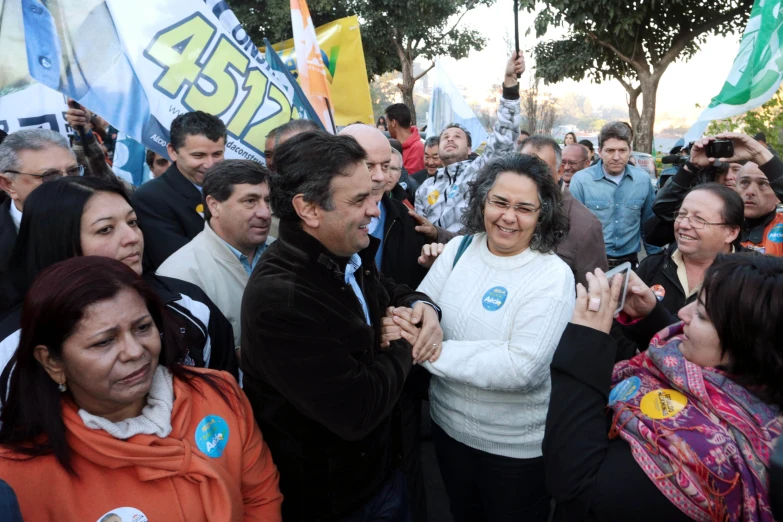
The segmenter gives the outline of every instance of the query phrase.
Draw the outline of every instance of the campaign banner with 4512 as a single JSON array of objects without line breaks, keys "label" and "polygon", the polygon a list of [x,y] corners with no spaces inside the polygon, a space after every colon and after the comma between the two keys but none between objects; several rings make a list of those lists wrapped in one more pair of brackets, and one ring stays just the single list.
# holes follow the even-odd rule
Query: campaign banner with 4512
[{"label": "campaign banner with 4512", "polygon": [[180,113],[200,110],[220,117],[228,128],[227,157],[263,160],[264,140],[268,132],[290,120],[308,116],[301,105],[294,103],[294,90],[288,79],[270,69],[263,57],[223,0],[49,0],[45,3],[35,0],[3,0],[0,45],[17,65],[0,78],[0,94],[22,89],[35,80],[72,98],[101,116],[117,128],[157,152],[165,154],[171,121]]}]

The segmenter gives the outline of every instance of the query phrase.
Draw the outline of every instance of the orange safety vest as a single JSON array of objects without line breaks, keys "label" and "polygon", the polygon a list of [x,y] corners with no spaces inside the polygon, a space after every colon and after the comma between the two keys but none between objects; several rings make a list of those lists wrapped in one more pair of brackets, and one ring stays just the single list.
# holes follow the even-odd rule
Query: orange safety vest
[{"label": "orange safety vest", "polygon": [[777,256],[783,256],[783,213],[777,213],[772,220],[765,228],[763,234],[761,243],[755,243],[748,241],[741,243],[745,247],[754,250],[763,254]]}]

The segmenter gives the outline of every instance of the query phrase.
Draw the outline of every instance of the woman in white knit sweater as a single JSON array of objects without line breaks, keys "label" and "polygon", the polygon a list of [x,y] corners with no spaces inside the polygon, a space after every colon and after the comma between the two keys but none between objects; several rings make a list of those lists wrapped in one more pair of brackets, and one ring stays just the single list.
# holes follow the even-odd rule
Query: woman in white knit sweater
[{"label": "woman in white knit sweater", "polygon": [[471,187],[470,202],[462,222],[475,235],[459,237],[449,242],[418,289],[431,297],[442,310],[443,347],[439,359],[423,364],[433,374],[430,396],[436,452],[455,521],[527,522],[546,521],[549,510],[549,496],[544,486],[544,466],[541,447],[550,394],[549,365],[560,338],[572,314],[575,300],[573,272],[552,252],[568,231],[568,220],[562,208],[559,191],[546,165],[536,157],[514,154],[488,162]]}]

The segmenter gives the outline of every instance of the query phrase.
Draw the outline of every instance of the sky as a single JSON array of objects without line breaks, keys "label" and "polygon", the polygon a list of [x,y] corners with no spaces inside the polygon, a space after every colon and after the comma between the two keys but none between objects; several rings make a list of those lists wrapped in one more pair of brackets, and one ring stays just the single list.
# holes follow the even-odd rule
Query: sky
[{"label": "sky", "polygon": [[[688,62],[671,64],[663,76],[658,88],[656,119],[656,132],[671,125],[690,127],[701,111],[696,104],[706,107],[713,96],[717,95],[723,85],[739,46],[741,35],[737,34],[727,37],[709,37],[698,53]],[[440,62],[453,81],[467,96],[484,97],[493,84],[500,83],[507,58],[506,35],[513,36],[513,3],[509,0],[499,0],[490,7],[478,7],[465,16],[463,23],[481,32],[488,40],[485,50],[472,52],[467,58],[458,61],[443,57]],[[609,81],[599,85],[586,80],[579,82],[568,80],[541,88],[560,98],[571,91],[588,96],[594,109],[616,106],[627,109],[625,91],[617,81]],[[520,13],[519,23],[520,45],[523,51],[530,50],[538,43],[532,26],[535,15],[530,13]],[[534,63],[530,52],[526,52],[528,69],[521,80],[522,86],[526,85]],[[544,38],[553,39],[564,34],[563,30],[550,30]],[[531,27],[531,35],[525,36],[527,27]]]}]

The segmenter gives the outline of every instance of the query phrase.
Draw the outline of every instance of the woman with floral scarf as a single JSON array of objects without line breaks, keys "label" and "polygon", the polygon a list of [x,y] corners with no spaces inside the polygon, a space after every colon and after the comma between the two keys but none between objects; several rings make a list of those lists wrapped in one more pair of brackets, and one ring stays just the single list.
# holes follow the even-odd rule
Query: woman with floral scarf
[{"label": "woman with floral scarf", "polygon": [[708,271],[698,299],[679,311],[680,323],[665,310],[648,287],[633,273],[623,310],[617,318],[638,336],[653,336],[648,348],[631,358],[617,362],[619,349],[609,334],[622,285],[620,276],[609,282],[600,270],[588,275],[589,290],[578,284],[575,312],[562,337],[551,366],[552,392],[543,447],[548,489],[558,503],[554,520],[635,521],[773,521],[768,492],[770,455],[783,428],[778,417],[783,398],[783,259],[753,254],[720,255]]}]

